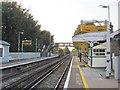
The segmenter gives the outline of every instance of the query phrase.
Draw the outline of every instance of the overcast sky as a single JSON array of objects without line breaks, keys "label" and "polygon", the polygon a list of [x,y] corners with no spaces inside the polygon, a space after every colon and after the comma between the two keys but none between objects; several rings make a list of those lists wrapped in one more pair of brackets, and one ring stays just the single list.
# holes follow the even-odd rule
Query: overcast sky
[{"label": "overcast sky", "polygon": [[107,15],[107,9],[100,7],[97,6],[102,5],[110,5],[110,20],[114,26],[114,31],[118,29],[118,1],[120,0],[16,0],[20,5],[20,2],[24,9],[25,8],[30,9],[30,12],[34,17],[36,21],[37,19],[42,26],[41,29],[43,30],[47,30],[51,32],[55,39],[55,42],[72,42],[72,38],[73,34],[81,20],[90,20],[94,19],[99,20],[105,20],[108,18]]}]

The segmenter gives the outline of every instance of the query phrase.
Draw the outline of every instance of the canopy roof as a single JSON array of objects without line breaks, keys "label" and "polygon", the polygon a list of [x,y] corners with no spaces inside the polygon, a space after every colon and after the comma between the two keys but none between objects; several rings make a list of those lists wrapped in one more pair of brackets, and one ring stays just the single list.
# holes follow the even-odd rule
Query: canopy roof
[{"label": "canopy roof", "polygon": [[11,45],[7,42],[2,40],[0,40],[0,45],[4,45],[9,46]]}]

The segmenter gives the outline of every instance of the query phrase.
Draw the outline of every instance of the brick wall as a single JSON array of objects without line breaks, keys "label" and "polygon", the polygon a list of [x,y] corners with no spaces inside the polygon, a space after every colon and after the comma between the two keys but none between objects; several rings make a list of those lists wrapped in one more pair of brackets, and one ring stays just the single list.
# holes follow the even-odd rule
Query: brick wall
[{"label": "brick wall", "polygon": [[111,39],[111,53],[115,53],[115,56],[120,56],[120,34],[116,35],[115,35],[114,39]]}]

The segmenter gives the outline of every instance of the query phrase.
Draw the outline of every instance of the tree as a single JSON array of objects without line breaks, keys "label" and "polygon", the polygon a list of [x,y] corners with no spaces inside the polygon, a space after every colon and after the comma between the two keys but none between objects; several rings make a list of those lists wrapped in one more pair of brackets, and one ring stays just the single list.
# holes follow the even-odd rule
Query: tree
[{"label": "tree", "polygon": [[41,51],[43,46],[44,46],[44,44],[46,49],[50,43],[50,32],[45,30],[42,30],[40,33],[38,38],[39,38],[40,45],[41,49],[40,47]]},{"label": "tree", "polygon": [[34,42],[36,31],[40,30],[40,25],[37,24],[37,21],[34,20],[32,15],[30,13],[29,15],[29,10],[22,8],[21,5],[17,5],[17,3],[15,2],[2,2],[2,39],[10,43],[11,44],[10,51],[17,51],[18,36],[19,32],[24,31],[24,33],[21,37],[21,39],[27,38],[25,39],[30,39]]},{"label": "tree", "polygon": [[50,37],[49,39],[50,35],[50,32],[49,32],[45,30],[41,31],[41,25],[39,25],[37,20],[34,20],[33,16],[29,13],[29,9],[24,8],[23,9],[21,5],[19,5],[15,2],[2,2],[2,40],[6,41],[11,44],[10,49],[11,52],[16,52],[17,50],[18,40],[18,36],[19,32],[23,31],[24,33],[25,34],[21,35],[21,43],[23,39],[32,40],[32,45],[26,46],[24,46],[24,51],[35,51],[35,48],[36,38],[38,39],[39,47],[40,48],[42,48],[44,44],[45,46],[49,45]]},{"label": "tree", "polygon": [[64,52],[62,48],[59,48],[58,51],[59,56],[63,56],[64,54]]},{"label": "tree", "polygon": [[70,54],[70,51],[68,47],[66,46],[63,50],[65,55],[68,54]]},{"label": "tree", "polygon": [[51,44],[54,44],[54,35],[52,35],[50,41]]},{"label": "tree", "polygon": [[56,54],[58,53],[59,47],[54,47],[53,49],[53,53]]},{"label": "tree", "polygon": [[78,53],[76,48],[75,47],[72,51],[72,53],[74,56],[78,56]]}]

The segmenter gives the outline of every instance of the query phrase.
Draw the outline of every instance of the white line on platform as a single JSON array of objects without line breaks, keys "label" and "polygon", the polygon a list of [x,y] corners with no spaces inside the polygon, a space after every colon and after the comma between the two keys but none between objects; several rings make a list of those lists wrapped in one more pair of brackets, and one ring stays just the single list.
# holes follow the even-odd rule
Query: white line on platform
[{"label": "white line on platform", "polygon": [[65,82],[64,89],[63,90],[67,89],[68,87],[69,82],[70,78],[71,70],[74,57],[73,57],[71,62],[69,70],[67,76],[67,78]]}]

